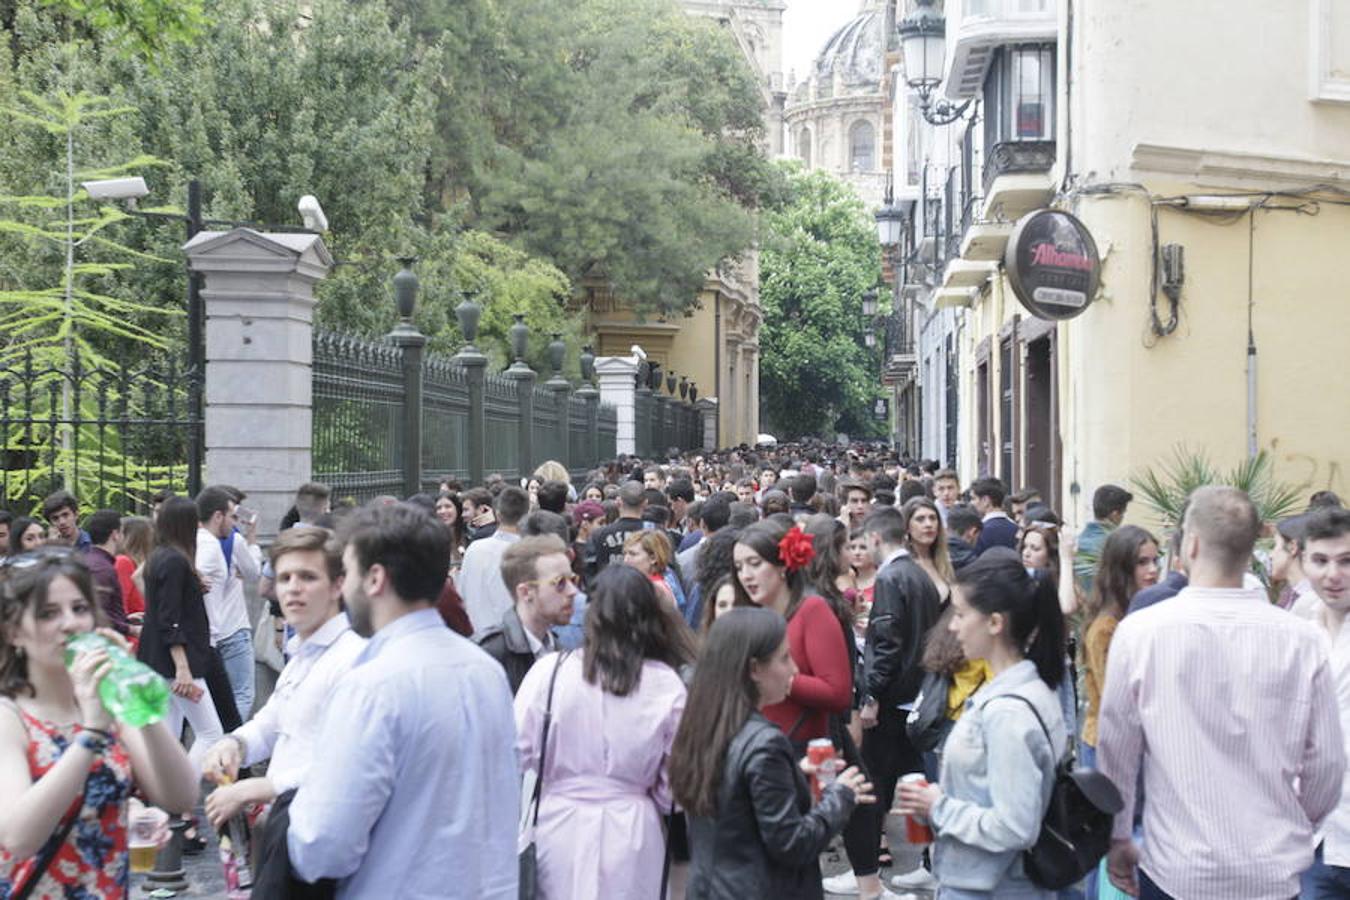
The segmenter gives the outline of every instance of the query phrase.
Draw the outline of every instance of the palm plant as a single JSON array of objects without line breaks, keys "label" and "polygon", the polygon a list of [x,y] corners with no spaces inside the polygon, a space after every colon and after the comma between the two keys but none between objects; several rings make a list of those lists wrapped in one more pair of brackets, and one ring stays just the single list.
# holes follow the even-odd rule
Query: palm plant
[{"label": "palm plant", "polygon": [[1273,458],[1264,450],[1225,472],[1216,466],[1204,451],[1191,451],[1182,443],[1175,447],[1171,458],[1145,470],[1131,479],[1145,502],[1170,529],[1179,525],[1182,510],[1187,499],[1194,490],[1205,485],[1226,485],[1240,489],[1250,497],[1262,521],[1267,523],[1277,521],[1299,511],[1306,485],[1280,481],[1275,476]]}]

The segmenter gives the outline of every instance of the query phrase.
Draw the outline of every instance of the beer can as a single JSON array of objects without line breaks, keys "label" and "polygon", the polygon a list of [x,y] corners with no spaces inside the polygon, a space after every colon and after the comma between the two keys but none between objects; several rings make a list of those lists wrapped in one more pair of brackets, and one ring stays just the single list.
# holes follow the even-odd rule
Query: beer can
[{"label": "beer can", "polygon": [[[905,816],[906,836],[906,842],[912,844],[928,844],[934,842],[934,836],[930,826],[924,817],[914,814]],[[908,784],[920,787],[927,787],[928,783],[925,775],[921,773],[909,773],[902,776],[900,784]]]}]

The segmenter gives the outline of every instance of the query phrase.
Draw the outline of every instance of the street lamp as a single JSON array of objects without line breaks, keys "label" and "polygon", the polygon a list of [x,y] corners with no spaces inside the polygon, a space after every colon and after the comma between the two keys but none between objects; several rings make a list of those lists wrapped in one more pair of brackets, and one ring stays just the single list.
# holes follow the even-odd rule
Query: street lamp
[{"label": "street lamp", "polygon": [[934,0],[916,0],[916,9],[899,23],[898,28],[904,64],[906,83],[919,95],[921,116],[934,126],[948,125],[960,119],[973,101],[974,97],[959,105],[954,105],[945,100],[933,102],[932,93],[942,82],[946,51],[945,42],[945,19],[933,7]]},{"label": "street lamp", "polygon": [[875,289],[869,289],[862,295],[862,311],[864,316],[869,318],[875,316],[877,311],[877,293]]}]

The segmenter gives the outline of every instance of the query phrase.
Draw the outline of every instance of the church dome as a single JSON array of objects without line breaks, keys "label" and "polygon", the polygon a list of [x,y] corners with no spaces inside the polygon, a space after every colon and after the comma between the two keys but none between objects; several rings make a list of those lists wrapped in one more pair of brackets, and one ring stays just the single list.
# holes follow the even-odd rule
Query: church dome
[{"label": "church dome", "polygon": [[883,58],[882,32],[884,25],[884,14],[874,7],[865,9],[831,36],[815,60],[815,75],[824,82],[837,72],[845,87],[855,87],[876,90],[882,78]]}]

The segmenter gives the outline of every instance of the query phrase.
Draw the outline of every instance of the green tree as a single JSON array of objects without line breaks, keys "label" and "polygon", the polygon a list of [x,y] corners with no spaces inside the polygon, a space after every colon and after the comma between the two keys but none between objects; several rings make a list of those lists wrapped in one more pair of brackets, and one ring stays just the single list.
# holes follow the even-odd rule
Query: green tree
[{"label": "green tree", "polygon": [[880,252],[873,225],[862,202],[845,183],[823,172],[805,172],[789,162],[787,198],[764,211],[764,243],[760,262],[761,298],[765,318],[760,335],[761,404],[768,424],[782,437],[827,436],[838,430],[865,437],[880,434],[871,410],[879,391],[879,364],[874,352],[865,348],[862,295],[880,281]]},{"label": "green tree", "polygon": [[573,280],[598,276],[607,280],[618,295],[648,311],[670,313],[692,305],[708,269],[750,246],[754,233],[753,207],[776,185],[759,145],[763,136],[761,100],[754,77],[728,32],[708,19],[688,16],[671,0],[575,0],[546,4],[531,0],[401,0],[393,5],[422,41],[436,41],[443,52],[437,119],[440,147],[430,192],[444,201],[466,200],[470,224],[498,232],[532,254],[549,258]]}]

